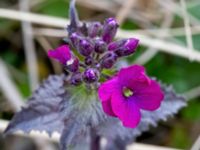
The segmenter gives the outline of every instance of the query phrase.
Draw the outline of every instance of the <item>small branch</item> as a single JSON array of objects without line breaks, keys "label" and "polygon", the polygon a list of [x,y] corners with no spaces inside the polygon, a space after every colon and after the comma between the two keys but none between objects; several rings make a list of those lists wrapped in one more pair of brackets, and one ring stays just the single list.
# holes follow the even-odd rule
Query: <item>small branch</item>
[{"label": "small branch", "polygon": [[62,19],[57,17],[53,17],[42,15],[25,12],[22,12],[15,10],[0,8],[0,17],[6,18],[10,19],[23,21],[30,22],[38,24],[46,25],[49,26],[60,27],[64,28],[69,22],[70,21],[66,19]]},{"label": "small branch", "polygon": [[[31,26],[30,22],[26,22],[22,21],[22,25],[23,41],[24,49],[26,58],[28,74],[29,74],[29,83],[32,91],[34,91],[39,84],[38,70],[37,63],[37,59],[35,51],[35,48],[33,36],[32,24]],[[29,10],[29,0],[20,0],[19,3],[20,11],[24,11],[28,12]]]},{"label": "small branch", "polygon": [[[160,50],[161,51],[178,56],[189,59],[190,58],[188,55],[188,49],[184,47],[174,43],[152,38],[149,36],[143,34],[139,34],[135,32],[127,31],[120,29],[119,28],[118,35],[116,36],[123,38],[129,38],[133,36],[139,39],[140,39],[140,44],[144,45],[145,46],[153,47]],[[24,13],[17,11],[10,10],[4,9],[0,9],[0,16],[2,16],[6,18],[10,18],[12,19],[29,21],[34,23],[46,25],[51,25],[64,28],[66,26],[67,22],[67,20],[65,19],[60,19],[53,17],[49,17],[42,15],[37,15],[30,13]],[[200,52],[197,51],[197,50],[193,50],[191,55],[194,57],[194,61],[196,61],[200,62]],[[4,14],[7,13],[8,13],[8,15]],[[2,14],[3,11],[3,16]]]},{"label": "small branch", "polygon": [[[16,135],[32,138],[40,138],[51,141],[55,142],[59,142],[60,136],[60,134],[56,132],[54,132],[52,136],[51,135],[51,139],[48,135],[48,134],[43,132],[31,131],[31,133],[29,134],[24,134],[21,132],[16,132],[15,135]],[[127,150],[179,150],[177,149],[171,148],[158,146],[145,144],[139,143],[133,143],[128,146]],[[4,120],[0,120],[0,132],[4,131],[7,126],[9,122]]]},{"label": "small branch", "polygon": [[[192,50],[194,49],[193,46],[192,36],[190,24],[189,19],[187,12],[186,3],[185,5],[185,0],[180,0],[182,8],[184,22],[185,30],[186,38],[188,49]],[[191,56],[191,51],[189,52],[190,58],[191,62],[193,59],[192,54]]]},{"label": "small branch", "polygon": [[[48,50],[52,50],[53,48],[50,44],[45,37],[39,36],[37,36],[36,39],[45,51],[47,54]],[[62,72],[62,69],[60,64],[56,62],[51,59],[50,60],[50,61],[53,67],[54,72],[58,74]]]},{"label": "small branch", "polygon": [[91,129],[90,132],[91,137],[90,135],[91,140],[90,138],[91,141],[90,142],[90,150],[100,150],[100,136],[97,135],[95,130]]},{"label": "small branch", "polygon": [[[184,47],[174,43],[165,41],[163,40],[158,39],[154,39],[150,37],[143,35],[135,33],[133,34],[132,32],[123,30],[119,30],[117,36],[120,38],[130,38],[134,35],[136,38],[140,39],[140,44],[158,49],[161,51],[171,54],[172,54],[185,58],[189,59],[190,57],[188,55],[188,49]],[[194,61],[196,61],[200,62],[200,51],[199,53],[196,49],[194,52],[193,50],[191,54],[192,56]]]},{"label": "small branch", "polygon": [[200,136],[199,136],[192,147],[191,150],[199,150],[200,148]]},{"label": "small branch", "polygon": [[[143,53],[143,54],[136,59],[135,63],[141,64],[143,65],[150,61],[159,51],[160,50],[150,47]],[[161,25],[161,29],[166,28],[169,28],[171,25],[173,21],[174,15],[170,12],[166,11],[165,15],[164,20]],[[159,30],[162,32],[157,32],[157,35],[156,33],[157,38],[164,39],[165,37],[163,36],[167,33],[165,32],[168,32],[166,29],[164,33],[162,30]]]},{"label": "small branch", "polygon": [[186,96],[188,100],[193,99],[200,96],[200,86],[196,87],[188,91],[183,94],[184,95]]},{"label": "small branch", "polygon": [[14,111],[18,111],[21,110],[21,106],[23,106],[24,105],[22,96],[20,94],[18,90],[17,89],[17,88],[11,79],[10,75],[6,67],[6,66],[2,60],[0,60],[0,88],[10,104]]},{"label": "small branch", "polygon": [[124,4],[118,12],[116,16],[116,18],[118,22],[120,25],[123,24],[123,23],[127,17],[130,12],[132,7],[133,7],[134,3],[138,0],[126,0],[124,3]]}]

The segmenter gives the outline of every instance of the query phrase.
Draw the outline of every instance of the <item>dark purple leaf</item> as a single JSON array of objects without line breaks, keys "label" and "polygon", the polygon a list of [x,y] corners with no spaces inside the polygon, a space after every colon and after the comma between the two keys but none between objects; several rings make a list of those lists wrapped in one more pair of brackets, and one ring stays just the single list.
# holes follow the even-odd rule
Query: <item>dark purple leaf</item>
[{"label": "dark purple leaf", "polygon": [[51,76],[34,92],[32,96],[27,103],[27,106],[17,113],[15,115],[11,121],[5,132],[7,134],[20,130],[28,133],[33,130],[41,131],[46,131],[50,135],[56,131],[61,134],[60,145],[61,150],[65,150],[69,146],[77,144],[75,143],[80,143],[80,141],[84,141],[86,136],[89,129],[98,125],[106,119],[106,117],[101,108],[101,105],[97,99],[96,92],[86,91],[86,89],[82,87],[77,87],[71,86],[69,87],[64,84],[65,75],[59,76]]}]

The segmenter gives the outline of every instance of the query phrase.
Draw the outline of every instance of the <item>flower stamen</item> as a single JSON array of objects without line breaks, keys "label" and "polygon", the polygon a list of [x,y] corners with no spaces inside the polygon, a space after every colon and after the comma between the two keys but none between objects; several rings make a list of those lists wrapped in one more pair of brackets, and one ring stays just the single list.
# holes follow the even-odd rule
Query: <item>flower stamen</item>
[{"label": "flower stamen", "polygon": [[126,87],[124,87],[123,90],[123,95],[128,98],[129,97],[133,95],[135,93],[133,91]]}]

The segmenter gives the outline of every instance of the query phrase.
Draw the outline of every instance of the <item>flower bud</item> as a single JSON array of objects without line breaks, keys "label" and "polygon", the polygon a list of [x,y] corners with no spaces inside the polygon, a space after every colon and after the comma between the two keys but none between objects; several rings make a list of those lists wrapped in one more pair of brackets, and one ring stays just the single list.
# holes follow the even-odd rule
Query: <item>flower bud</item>
[{"label": "flower bud", "polygon": [[98,37],[102,29],[102,26],[100,22],[92,22],[89,24],[88,31],[88,36],[92,38],[96,37],[97,35]]},{"label": "flower bud", "polygon": [[99,73],[97,69],[92,68],[85,70],[85,71],[83,75],[83,78],[85,82],[90,83],[97,81],[99,78]]},{"label": "flower bud", "polygon": [[94,50],[94,46],[92,42],[90,40],[86,39],[80,39],[78,46],[78,50],[80,54],[82,54],[84,56],[89,56],[92,52]]},{"label": "flower bud", "polygon": [[100,53],[104,53],[107,49],[107,45],[104,41],[100,39],[96,39],[95,44],[95,52]]},{"label": "flower bud", "polygon": [[71,77],[70,81],[72,85],[80,85],[82,81],[82,74],[80,73],[74,73]]},{"label": "flower bud", "polygon": [[117,56],[114,52],[110,52],[106,54],[105,53],[105,57],[104,55],[103,58],[101,60],[101,65],[103,68],[107,68],[108,69],[112,67],[117,60]]},{"label": "flower bud", "polygon": [[127,56],[135,52],[136,49],[138,45],[139,41],[140,40],[133,38],[129,38],[131,39],[127,39],[114,42],[109,44],[108,48],[110,51],[114,51],[118,56]]},{"label": "flower bud", "polygon": [[111,42],[108,46],[108,50],[111,51],[115,51],[117,49],[122,48],[120,47],[124,46],[125,42],[126,44],[127,39],[122,39],[122,40]]},{"label": "flower bud", "polygon": [[104,25],[102,33],[102,38],[106,43],[110,43],[112,41],[116,34],[118,27],[119,26],[114,18],[108,18],[107,20],[106,18]]},{"label": "flower bud", "polygon": [[93,64],[94,60],[91,56],[89,56],[85,58],[85,63],[86,65],[90,65]]},{"label": "flower bud", "polygon": [[81,36],[77,33],[75,32],[71,34],[69,38],[70,38],[71,42],[72,43],[74,48],[76,48],[78,43],[81,38]]},{"label": "flower bud", "polygon": [[74,57],[71,58],[71,59],[66,62],[66,66],[67,70],[68,70],[72,72],[77,72],[79,68],[79,62],[78,58]]}]

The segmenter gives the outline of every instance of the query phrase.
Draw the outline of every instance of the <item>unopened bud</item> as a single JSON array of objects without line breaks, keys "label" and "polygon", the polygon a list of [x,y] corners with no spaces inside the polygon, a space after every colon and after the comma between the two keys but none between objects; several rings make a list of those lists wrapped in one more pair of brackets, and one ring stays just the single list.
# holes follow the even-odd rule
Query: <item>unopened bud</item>
[{"label": "unopened bud", "polygon": [[95,44],[95,52],[100,53],[104,53],[107,49],[107,45],[104,41],[100,39],[96,39]]},{"label": "unopened bud", "polygon": [[91,56],[89,56],[85,58],[85,63],[86,65],[90,65],[93,64],[94,60]]},{"label": "unopened bud", "polygon": [[110,52],[106,54],[105,53],[105,57],[104,55],[103,58],[101,60],[101,65],[103,68],[107,68],[108,69],[112,67],[115,63],[116,62],[118,57],[117,56],[114,52]]},{"label": "unopened bud", "polygon": [[129,38],[131,39],[120,40],[109,44],[108,48],[110,51],[114,51],[118,56],[127,56],[135,52],[136,49],[138,45],[139,41],[140,40],[133,38]]},{"label": "unopened bud", "polygon": [[80,85],[82,81],[82,74],[80,73],[76,73],[72,75],[70,81],[72,85]]},{"label": "unopened bud", "polygon": [[100,35],[100,33],[102,30],[102,26],[100,22],[92,22],[89,24],[88,31],[88,36],[92,38],[93,38]]},{"label": "unopened bud", "polygon": [[83,73],[83,78],[85,82],[90,83],[97,81],[99,78],[99,73],[97,69],[90,68],[90,69],[85,70],[84,75]]},{"label": "unopened bud", "polygon": [[70,38],[71,42],[72,43],[74,48],[76,48],[78,43],[80,42],[78,41],[82,38],[81,37],[78,33],[75,32],[71,34],[69,38]]},{"label": "unopened bud", "polygon": [[110,43],[112,41],[115,36],[117,32],[118,26],[119,26],[114,18],[108,18],[107,20],[106,18],[104,25],[102,33],[102,38],[106,43]]},{"label": "unopened bud", "polygon": [[83,55],[84,56],[89,56],[92,52],[94,50],[94,46],[92,42],[90,40],[86,39],[82,39],[79,41],[78,48],[79,53]]}]

